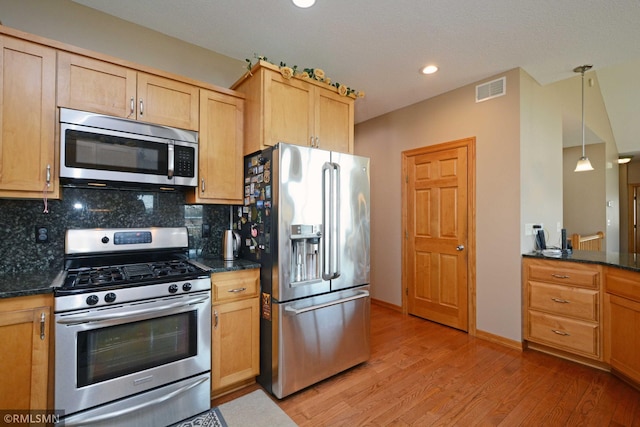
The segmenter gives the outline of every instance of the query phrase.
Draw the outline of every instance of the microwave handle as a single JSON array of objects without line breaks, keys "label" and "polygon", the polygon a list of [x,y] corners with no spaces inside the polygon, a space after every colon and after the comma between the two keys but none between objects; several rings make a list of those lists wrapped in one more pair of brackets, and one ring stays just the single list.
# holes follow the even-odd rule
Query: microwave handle
[{"label": "microwave handle", "polygon": [[168,162],[167,177],[171,180],[174,176],[174,164],[175,160],[174,145],[174,141],[171,141],[168,145]]}]

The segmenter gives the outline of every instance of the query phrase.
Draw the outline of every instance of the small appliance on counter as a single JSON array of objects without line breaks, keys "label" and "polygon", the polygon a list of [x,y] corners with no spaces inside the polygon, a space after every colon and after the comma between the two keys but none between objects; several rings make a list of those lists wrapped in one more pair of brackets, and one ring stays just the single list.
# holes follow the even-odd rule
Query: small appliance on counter
[{"label": "small appliance on counter", "polygon": [[240,243],[240,235],[236,232],[232,230],[225,230],[223,234],[223,261],[233,261],[238,258]]}]

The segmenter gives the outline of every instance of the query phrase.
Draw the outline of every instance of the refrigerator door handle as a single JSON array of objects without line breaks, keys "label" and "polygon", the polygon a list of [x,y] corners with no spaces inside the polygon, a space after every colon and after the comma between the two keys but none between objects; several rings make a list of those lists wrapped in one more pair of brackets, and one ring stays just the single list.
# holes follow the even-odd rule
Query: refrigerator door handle
[{"label": "refrigerator door handle", "polygon": [[339,191],[340,169],[338,164],[328,162],[323,165],[322,190],[323,196],[322,203],[323,207],[322,211],[323,241],[322,248],[323,252],[322,256],[323,260],[322,277],[325,280],[329,280],[334,279],[340,276],[340,262],[338,254],[339,242],[339,211],[340,207],[339,203]]},{"label": "refrigerator door handle", "polygon": [[325,303],[303,308],[299,309],[294,308],[290,306],[285,307],[285,311],[297,315],[327,307],[340,304],[354,300],[369,297],[369,291],[363,290],[352,296],[339,299]]}]

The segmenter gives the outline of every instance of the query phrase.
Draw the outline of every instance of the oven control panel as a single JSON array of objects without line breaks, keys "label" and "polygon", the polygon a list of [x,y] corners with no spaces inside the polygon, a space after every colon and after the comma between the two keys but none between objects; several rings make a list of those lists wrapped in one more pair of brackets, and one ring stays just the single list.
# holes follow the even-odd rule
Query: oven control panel
[{"label": "oven control panel", "polygon": [[[114,233],[114,245],[124,245],[137,244],[152,243],[152,233],[147,231],[129,231],[125,232],[118,232]],[[109,243],[104,241],[105,236],[103,239],[103,243]]]}]

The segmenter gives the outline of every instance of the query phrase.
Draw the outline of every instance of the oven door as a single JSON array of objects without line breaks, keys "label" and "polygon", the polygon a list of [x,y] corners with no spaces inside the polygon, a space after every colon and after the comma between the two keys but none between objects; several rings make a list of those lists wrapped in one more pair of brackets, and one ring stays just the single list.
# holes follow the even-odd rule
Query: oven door
[{"label": "oven door", "polygon": [[209,291],[124,304],[103,308],[55,314],[56,345],[55,350],[55,407],[65,411],[67,415],[210,371],[211,363],[211,298]]}]

